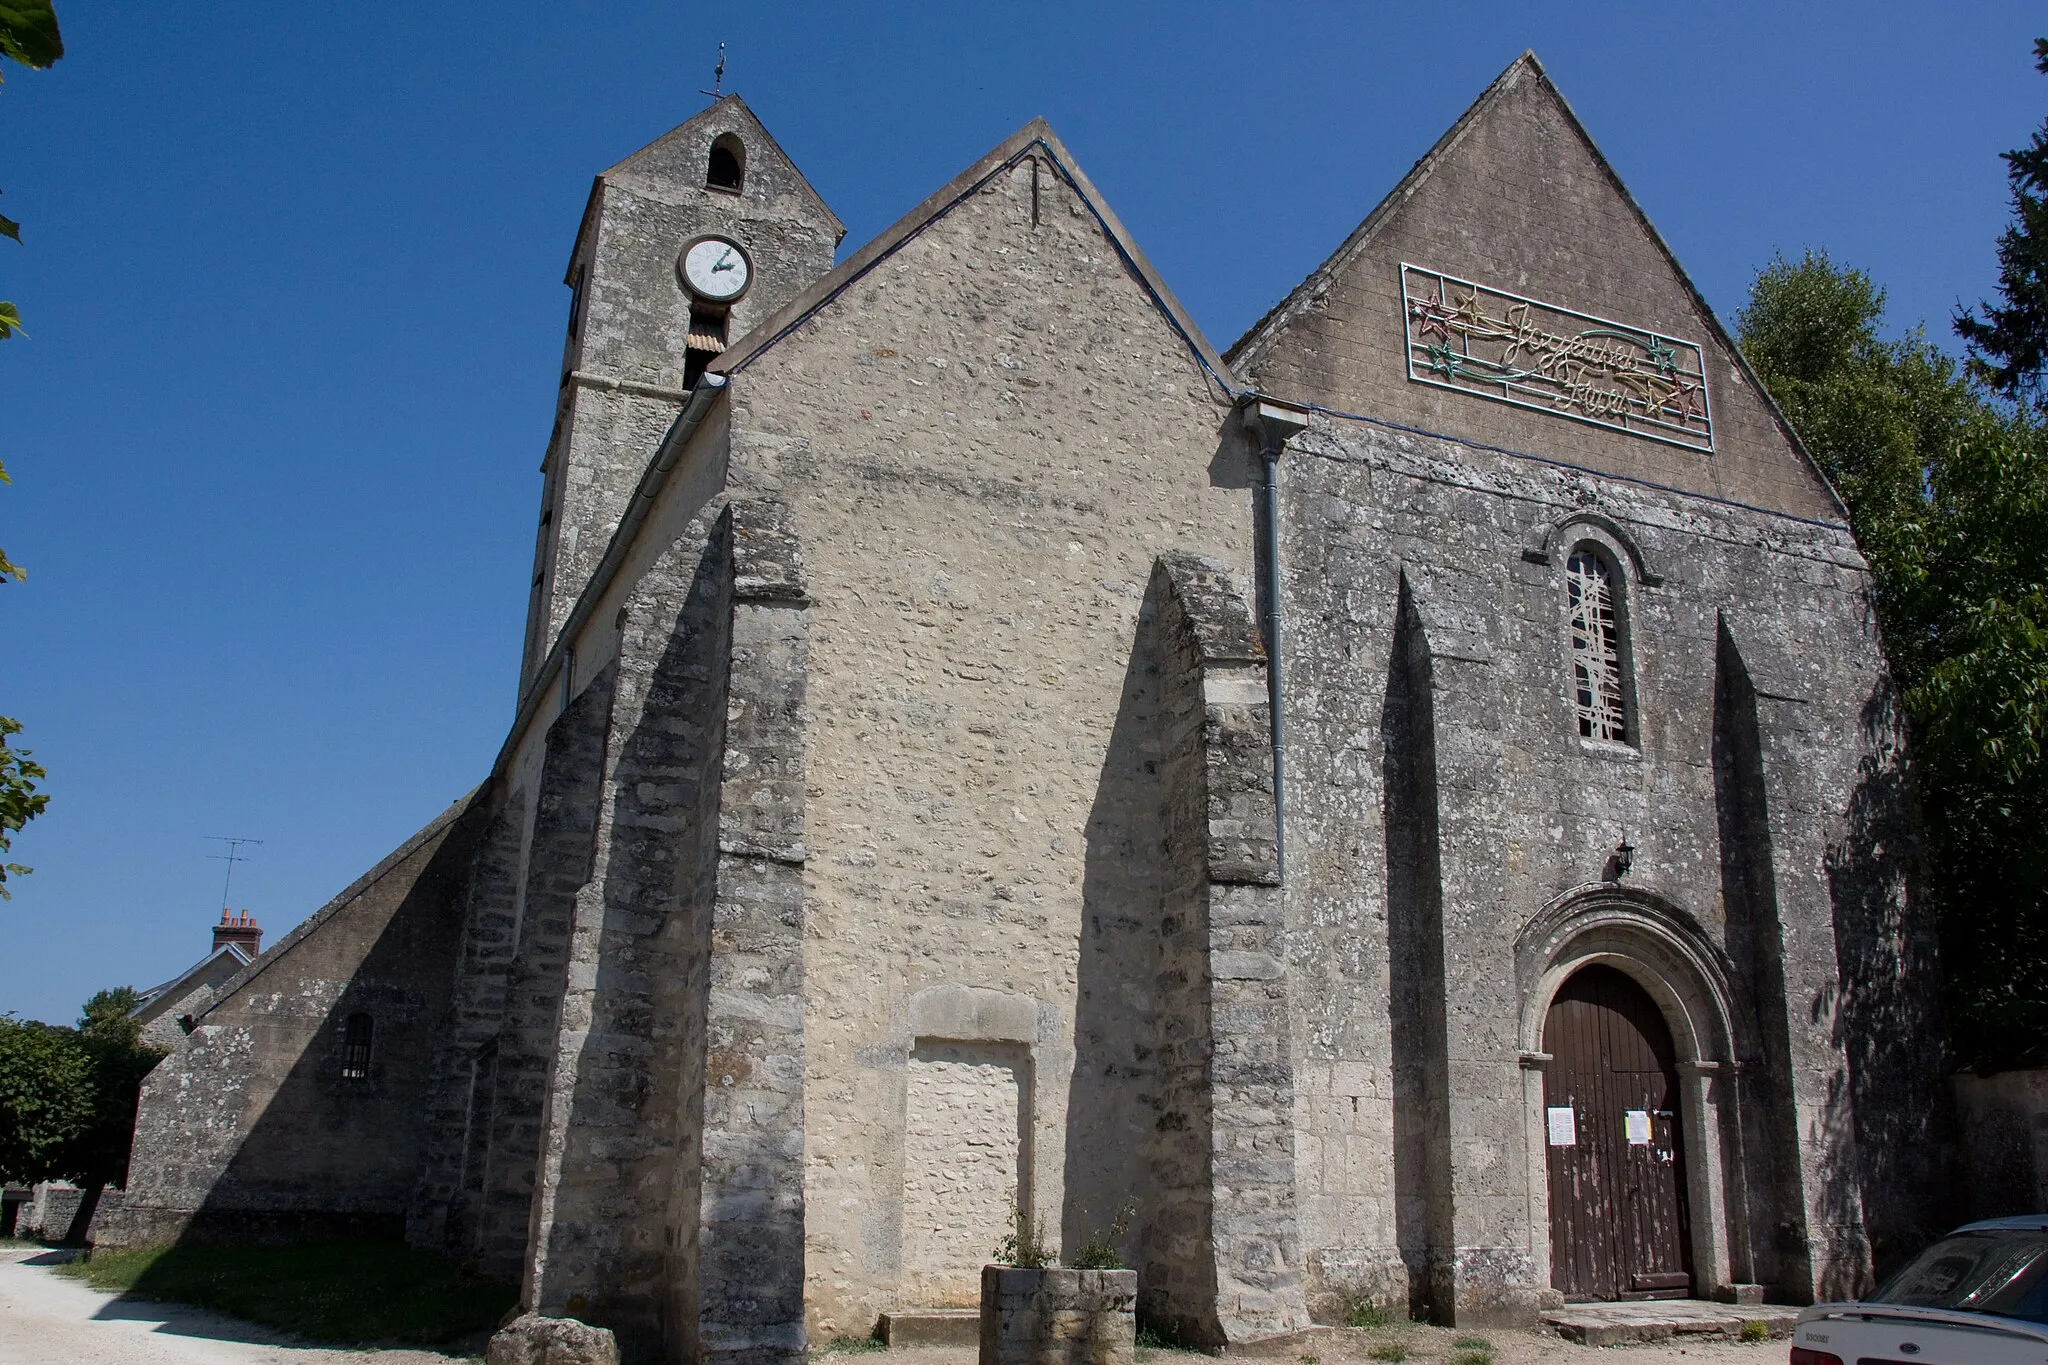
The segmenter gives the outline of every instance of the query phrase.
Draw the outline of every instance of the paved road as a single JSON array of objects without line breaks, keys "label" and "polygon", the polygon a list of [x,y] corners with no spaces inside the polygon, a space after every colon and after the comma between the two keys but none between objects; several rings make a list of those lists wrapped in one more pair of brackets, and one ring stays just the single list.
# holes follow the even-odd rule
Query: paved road
[{"label": "paved road", "polygon": [[47,1264],[52,1258],[35,1247],[0,1247],[0,1365],[373,1365],[451,1365],[457,1358],[429,1352],[329,1350],[297,1346],[278,1334],[203,1310],[177,1305],[126,1301],[54,1273]]}]

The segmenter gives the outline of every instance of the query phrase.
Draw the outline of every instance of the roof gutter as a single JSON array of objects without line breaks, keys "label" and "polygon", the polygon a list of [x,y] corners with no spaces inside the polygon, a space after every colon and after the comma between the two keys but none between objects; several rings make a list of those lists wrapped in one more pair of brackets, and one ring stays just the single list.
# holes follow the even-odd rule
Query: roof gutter
[{"label": "roof gutter", "polygon": [[494,777],[505,769],[546,696],[549,684],[560,677],[563,702],[569,701],[575,640],[622,565],[634,541],[696,431],[729,382],[724,375],[708,373],[701,377],[663,438],[650,465],[646,468],[603,555],[520,701],[516,717],[492,769]]},{"label": "roof gutter", "polygon": [[1263,547],[1261,592],[1263,603],[1275,809],[1275,870],[1285,887],[1285,693],[1282,660],[1282,574],[1279,493],[1280,459],[1286,440],[1308,428],[1308,414],[1296,406],[1267,398],[1252,390],[1241,398],[1239,412],[1244,431],[1257,446],[1264,474],[1259,485]]}]

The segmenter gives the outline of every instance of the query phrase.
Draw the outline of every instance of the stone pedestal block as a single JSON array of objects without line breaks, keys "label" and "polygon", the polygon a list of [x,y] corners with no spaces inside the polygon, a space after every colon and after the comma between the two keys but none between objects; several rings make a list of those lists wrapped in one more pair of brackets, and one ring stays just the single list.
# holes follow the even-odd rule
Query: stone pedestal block
[{"label": "stone pedestal block", "polygon": [[979,1365],[1132,1365],[1135,1348],[1136,1271],[1125,1270],[1024,1269],[991,1265],[982,1269]]},{"label": "stone pedestal block", "polygon": [[526,1313],[492,1336],[488,1346],[487,1365],[619,1365],[619,1355],[613,1333],[607,1329],[592,1327],[574,1319],[545,1317]]}]

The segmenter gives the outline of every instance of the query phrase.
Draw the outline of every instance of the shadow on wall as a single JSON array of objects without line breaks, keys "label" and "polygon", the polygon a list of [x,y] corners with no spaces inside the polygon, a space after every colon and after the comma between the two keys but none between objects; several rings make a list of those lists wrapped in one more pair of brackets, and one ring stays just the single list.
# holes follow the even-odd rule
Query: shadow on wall
[{"label": "shadow on wall", "polygon": [[1160,683],[1157,638],[1162,585],[1156,574],[1140,610],[1117,713],[1087,825],[1075,1026],[1075,1058],[1068,1100],[1061,1244],[1066,1257],[1110,1228],[1124,1199],[1135,1199],[1139,1207],[1118,1250],[1127,1265],[1142,1271],[1147,1227],[1160,1216],[1147,1157],[1160,1116],[1157,1078],[1161,832],[1159,815],[1163,788],[1156,730]]},{"label": "shadow on wall", "polygon": [[[192,1038],[171,1064],[185,1067],[204,1052],[212,1074],[198,1077],[213,1113],[196,1115],[173,1098],[158,1106],[156,1129],[138,1135],[153,1148],[147,1202],[160,1207],[131,1215],[129,1240],[195,1242],[282,1242],[345,1238],[400,1240],[423,1156],[430,1071],[436,1040],[445,1023],[468,873],[484,805],[475,793],[462,808],[431,826],[295,942],[288,937],[258,974],[199,1021],[213,1036]],[[204,1120],[243,1133],[222,1167],[208,1169],[214,1154],[192,1142],[190,1124]],[[160,1205],[202,1183],[207,1191],[189,1217]],[[324,1010],[315,1003],[337,981],[346,982]],[[162,1068],[153,1080],[176,1083]]]},{"label": "shadow on wall", "polygon": [[1803,1303],[1813,1298],[1806,1217],[1799,1181],[1798,1121],[1789,1066],[1792,1040],[1773,849],[1754,686],[1724,620],[1718,633],[1712,753],[1727,941],[1737,996],[1736,1045],[1743,1066],[1738,1075],[1742,1169],[1732,1188],[1739,1213],[1733,1269],[1740,1280],[1764,1284],[1771,1302]]},{"label": "shadow on wall", "polygon": [[[731,602],[723,531],[693,550],[687,540],[671,551],[629,606],[613,723],[623,728],[606,782],[613,801],[594,890],[603,900],[593,928],[577,927],[576,960],[595,955],[595,971],[567,1119],[554,1119],[566,1146],[545,1253],[552,1281],[539,1309],[564,1312],[617,1331],[623,1352],[653,1355],[667,1341],[694,1355],[700,1305],[697,1285],[706,1049],[707,974],[716,878]],[[744,1058],[729,1049],[727,1084],[746,1081]]]},{"label": "shadow on wall", "polygon": [[1855,1169],[1833,1171],[1831,1199],[1849,1200],[1848,1181],[1860,1181],[1874,1274],[1881,1279],[1962,1217],[1955,1195],[1953,1097],[1945,1081],[1944,1023],[1939,1009],[1937,943],[1932,916],[1920,913],[1918,819],[1915,799],[1898,751],[1905,724],[1898,697],[1885,677],[1861,710],[1862,755],[1841,838],[1828,849],[1826,868],[1833,907],[1840,986],[1834,1030],[1848,1062],[1849,1094],[1830,1097],[1832,1109],[1846,1100],[1854,1112]]},{"label": "shadow on wall", "polygon": [[1401,577],[1381,722],[1391,1009],[1396,1243],[1408,1273],[1408,1314],[1416,1319],[1449,1321],[1448,1254],[1453,1242],[1447,1077],[1448,1059],[1432,671],[1428,641],[1405,574]]},{"label": "shadow on wall", "polygon": [[1164,563],[1156,565],[1142,606],[1117,715],[1088,825],[1074,1070],[1068,1112],[1063,1248],[1068,1256],[1109,1232],[1127,1200],[1134,1210],[1117,1251],[1139,1274],[1138,1315],[1170,1339],[1194,1346],[1222,1345],[1211,1203],[1208,816],[1202,655]]}]

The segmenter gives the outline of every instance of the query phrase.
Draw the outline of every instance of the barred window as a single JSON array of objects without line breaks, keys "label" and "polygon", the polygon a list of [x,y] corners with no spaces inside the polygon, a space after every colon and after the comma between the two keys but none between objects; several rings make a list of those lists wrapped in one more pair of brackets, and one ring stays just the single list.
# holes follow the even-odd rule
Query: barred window
[{"label": "barred window", "polygon": [[1574,708],[1581,737],[1624,742],[1628,740],[1621,645],[1613,570],[1607,559],[1588,547],[1573,551],[1567,563],[1570,645]]},{"label": "barred window", "polygon": [[344,1080],[366,1080],[369,1072],[373,1035],[373,1020],[369,1014],[359,1012],[349,1015],[345,1025],[341,1075]]}]

